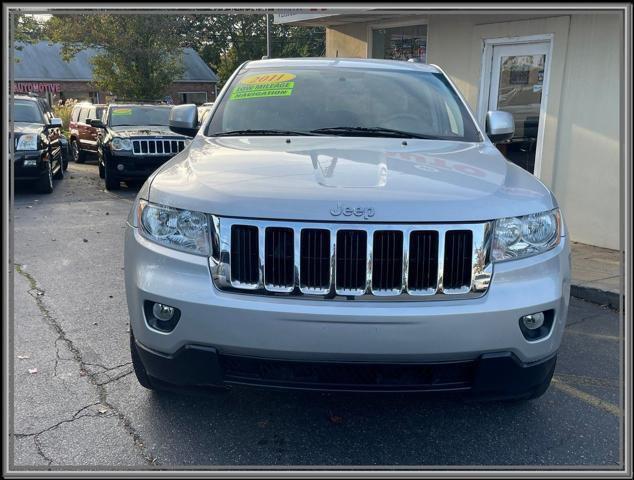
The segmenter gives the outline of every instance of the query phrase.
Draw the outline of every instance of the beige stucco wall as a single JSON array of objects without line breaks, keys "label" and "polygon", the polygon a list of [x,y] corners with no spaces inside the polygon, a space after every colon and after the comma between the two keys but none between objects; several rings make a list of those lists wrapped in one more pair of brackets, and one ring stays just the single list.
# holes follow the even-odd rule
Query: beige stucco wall
[{"label": "beige stucco wall", "polygon": [[326,29],[326,57],[367,58],[367,24],[363,23],[354,23]]},{"label": "beige stucco wall", "polygon": [[566,69],[562,93],[553,189],[563,209],[574,240],[615,249],[619,248],[619,212],[620,186],[619,167],[620,145],[620,66],[621,22],[617,15],[603,15],[583,16],[579,15],[571,19]]},{"label": "beige stucco wall", "polygon": [[[431,14],[428,18],[427,62],[440,65],[457,85],[474,111],[478,111],[483,43],[485,39],[549,34],[553,41],[545,119],[540,179],[555,193],[566,219],[571,238],[576,241],[609,248],[619,249],[619,209],[620,187],[619,173],[620,137],[620,53],[622,33],[622,20],[619,13],[593,13],[552,16],[543,15]],[[338,26],[327,29],[327,56],[352,57],[368,57],[368,22]]]}]

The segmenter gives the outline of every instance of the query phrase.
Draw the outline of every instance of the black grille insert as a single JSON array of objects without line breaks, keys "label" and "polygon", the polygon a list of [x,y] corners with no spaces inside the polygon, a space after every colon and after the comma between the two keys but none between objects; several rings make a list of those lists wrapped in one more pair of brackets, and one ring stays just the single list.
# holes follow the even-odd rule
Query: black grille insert
[{"label": "black grille insert", "polygon": [[294,259],[293,230],[289,228],[267,228],[265,235],[265,280],[266,284],[274,287],[287,288],[294,286]]},{"label": "black grille insert", "polygon": [[471,282],[472,255],[473,239],[471,230],[453,230],[446,232],[445,240],[445,249],[443,273],[443,289],[458,289],[470,286]]},{"label": "black grille insert", "polygon": [[300,282],[300,287],[324,290],[330,289],[330,231],[322,229],[304,229],[301,233],[301,239]]},{"label": "black grille insert", "polygon": [[366,282],[367,235],[366,231],[356,230],[339,230],[337,234],[336,257],[336,288],[340,290],[357,291],[365,290]]},{"label": "black grille insert", "polygon": [[231,274],[232,280],[245,284],[257,284],[259,279],[258,227],[253,226],[237,225],[233,225],[231,232]]},{"label": "black grille insert", "polygon": [[219,355],[225,381],[237,383],[284,386],[298,388],[390,390],[435,390],[466,389],[472,385],[475,363],[471,361],[450,363],[409,364],[336,363],[332,362],[307,362],[263,359],[228,355]]},{"label": "black grille insert", "polygon": [[410,236],[409,257],[408,287],[410,291],[422,291],[436,288],[437,284],[438,262],[438,242],[439,236],[437,231],[413,231]]},{"label": "black grille insert", "polygon": [[374,291],[387,290],[399,290],[402,286],[403,260],[403,233],[400,231],[387,230],[383,231],[375,231],[373,241],[373,248],[372,287]]}]

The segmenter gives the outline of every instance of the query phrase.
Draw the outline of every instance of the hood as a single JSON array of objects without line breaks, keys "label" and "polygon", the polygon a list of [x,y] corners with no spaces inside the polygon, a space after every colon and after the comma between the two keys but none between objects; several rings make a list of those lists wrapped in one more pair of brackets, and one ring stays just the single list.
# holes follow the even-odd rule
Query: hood
[{"label": "hood", "polygon": [[41,132],[44,126],[42,123],[38,123],[14,122],[14,132],[16,137],[23,134],[36,133],[36,134]]},{"label": "hood", "polygon": [[118,126],[108,127],[119,137],[168,137],[172,138],[177,137],[186,139],[191,138],[174,132],[167,126],[159,126],[155,125],[147,126],[136,126]]},{"label": "hood", "polygon": [[[324,221],[420,222],[481,221],[548,210],[556,206],[554,198],[547,188],[532,175],[507,161],[492,144],[428,140],[408,140],[406,145],[401,139],[335,137],[290,137],[290,144],[285,137],[236,137],[212,138],[198,135],[183,153],[165,164],[155,175],[150,186],[149,201],[177,207],[234,217]],[[347,209],[347,214],[334,215]],[[358,217],[349,210],[357,210]]]}]

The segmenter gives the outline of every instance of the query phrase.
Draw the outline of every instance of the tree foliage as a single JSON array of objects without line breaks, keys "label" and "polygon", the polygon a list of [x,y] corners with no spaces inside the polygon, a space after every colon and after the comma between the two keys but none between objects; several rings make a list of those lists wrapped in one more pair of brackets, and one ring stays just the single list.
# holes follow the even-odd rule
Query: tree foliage
[{"label": "tree foliage", "polygon": [[183,74],[182,54],[182,40],[183,22],[182,17],[172,15],[108,14],[93,14],[91,15],[55,15],[47,21],[46,32],[52,41],[62,43],[62,55],[67,61],[82,50],[89,48],[98,49],[98,53],[92,58],[94,83],[100,88],[121,97],[141,99],[155,99],[163,96],[168,86]]},{"label": "tree foliage", "polygon": [[[25,43],[35,43],[45,39],[44,27],[43,22],[32,15],[19,13],[12,13],[11,15],[13,22],[9,25],[13,27],[14,41],[15,50],[22,50]],[[17,57],[16,62],[20,60]]]},{"label": "tree foliage", "polygon": [[[192,47],[218,75],[222,84],[243,61],[259,59],[266,54],[266,18],[265,14],[237,13],[196,15],[100,14],[86,15],[54,15],[47,23],[45,32],[52,41],[63,43],[62,52],[67,60],[85,48],[98,48],[101,52],[93,58],[94,69],[93,74],[96,85],[119,96],[139,98],[157,98],[162,96],[167,86],[182,74],[183,68],[180,55],[183,47]],[[323,27],[300,27],[289,25],[275,25],[271,21],[272,57],[322,56],[325,50],[325,32]]]},{"label": "tree foliage", "polygon": [[[183,33],[189,45],[195,49],[207,63],[215,69],[222,84],[241,63],[248,60],[257,60],[266,54],[266,16],[262,14],[222,14],[220,15],[192,15],[186,17],[186,29]],[[291,57],[322,56],[325,51],[325,29],[321,27],[305,27],[271,23],[271,56],[275,58]]]}]

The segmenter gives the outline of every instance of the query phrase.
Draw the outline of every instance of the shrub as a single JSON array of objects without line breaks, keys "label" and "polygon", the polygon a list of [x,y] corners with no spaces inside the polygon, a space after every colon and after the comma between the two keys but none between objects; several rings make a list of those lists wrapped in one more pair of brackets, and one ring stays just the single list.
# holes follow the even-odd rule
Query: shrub
[{"label": "shrub", "polygon": [[61,118],[63,122],[63,128],[64,132],[68,132],[71,112],[77,101],[76,99],[68,99],[64,101],[60,100],[57,105],[52,106],[55,117]]}]

